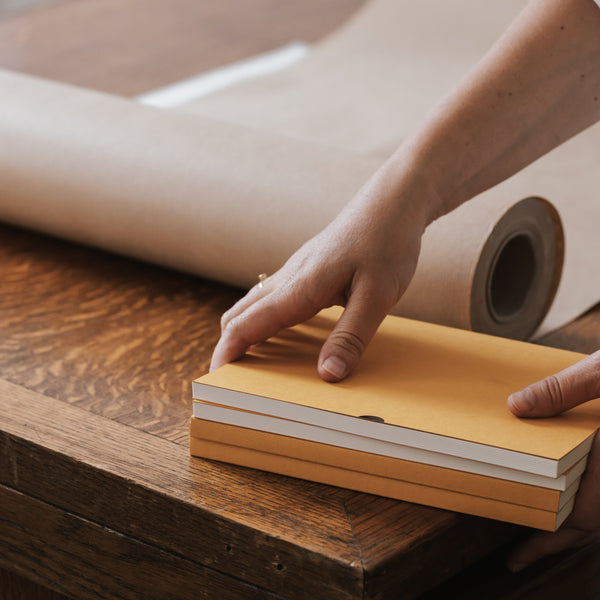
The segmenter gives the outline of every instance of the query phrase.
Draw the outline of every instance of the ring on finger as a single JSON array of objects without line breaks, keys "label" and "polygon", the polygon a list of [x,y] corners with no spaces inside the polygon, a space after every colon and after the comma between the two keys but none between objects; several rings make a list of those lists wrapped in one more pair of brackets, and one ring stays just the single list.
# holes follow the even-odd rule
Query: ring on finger
[{"label": "ring on finger", "polygon": [[258,284],[258,288],[263,288],[264,286],[264,282],[267,278],[268,277],[266,273],[260,273],[258,276],[259,283]]}]

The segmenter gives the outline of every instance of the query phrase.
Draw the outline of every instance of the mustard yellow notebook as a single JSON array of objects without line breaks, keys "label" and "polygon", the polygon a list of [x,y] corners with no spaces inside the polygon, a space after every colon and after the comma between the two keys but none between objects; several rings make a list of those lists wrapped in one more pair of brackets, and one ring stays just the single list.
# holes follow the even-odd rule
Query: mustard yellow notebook
[{"label": "mustard yellow notebook", "polygon": [[[240,448],[234,452],[242,453],[241,449],[254,450],[264,453],[297,459],[306,462],[304,478],[310,479],[310,468],[313,463],[344,469],[348,471],[365,473],[388,479],[398,480],[432,488],[436,488],[555,512],[560,511],[576,493],[584,467],[585,459],[571,469],[569,485],[563,490],[542,487],[518,482],[396,459],[274,434],[199,419],[192,417],[190,421],[190,438]],[[256,455],[252,467],[268,470],[269,463],[262,464],[257,460],[263,455]],[[195,442],[191,447],[199,451],[204,447]],[[278,471],[292,476],[291,472]],[[353,487],[346,482],[345,487]]]},{"label": "mustard yellow notebook", "polygon": [[517,419],[506,409],[506,399],[510,393],[576,362],[583,357],[579,354],[396,317],[387,317],[354,373],[346,380],[337,384],[326,384],[317,376],[316,363],[319,350],[339,313],[338,309],[328,309],[306,323],[287,330],[258,347],[240,361],[227,365],[194,381],[194,399],[324,428],[333,431],[396,444],[400,448],[419,449],[557,478],[587,454],[595,431],[600,423],[600,401],[593,401],[553,419]]},{"label": "mustard yellow notebook", "polygon": [[556,530],[572,510],[575,496],[570,497],[558,511],[550,511],[468,494],[459,493],[449,490],[421,485],[380,476],[302,460],[222,443],[190,437],[190,450],[193,455],[259,469],[374,494],[504,521],[550,531]]}]

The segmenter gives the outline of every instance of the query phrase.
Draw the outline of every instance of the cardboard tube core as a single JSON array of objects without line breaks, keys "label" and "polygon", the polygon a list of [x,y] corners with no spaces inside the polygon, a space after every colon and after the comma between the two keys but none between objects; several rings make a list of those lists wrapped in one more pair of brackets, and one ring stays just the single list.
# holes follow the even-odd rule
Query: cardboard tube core
[{"label": "cardboard tube core", "polygon": [[515,235],[507,240],[497,255],[488,284],[488,303],[492,317],[499,323],[514,318],[517,313],[524,308],[527,297],[532,287],[538,267],[538,263],[532,238],[526,233]]},{"label": "cardboard tube core", "polygon": [[562,268],[564,252],[564,236],[559,215],[554,207],[547,201],[538,197],[528,197],[511,206],[494,226],[482,249],[476,268],[471,291],[471,325],[473,330],[509,338],[525,339],[534,333],[548,310],[556,292]]}]

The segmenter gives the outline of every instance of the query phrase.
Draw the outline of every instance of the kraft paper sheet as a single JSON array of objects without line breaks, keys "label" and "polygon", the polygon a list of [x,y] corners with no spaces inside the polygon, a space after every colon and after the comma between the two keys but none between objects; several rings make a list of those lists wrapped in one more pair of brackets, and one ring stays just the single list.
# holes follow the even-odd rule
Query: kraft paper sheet
[{"label": "kraft paper sheet", "polygon": [[[513,0],[483,5],[472,0],[407,2],[375,0],[338,33],[314,50],[310,57],[284,72],[240,85],[177,110],[162,111],[116,97],[7,72],[0,72],[0,176],[4,185],[0,200],[0,219],[236,285],[251,287],[259,272],[273,273],[301,243],[322,229],[350,199],[396,145],[414,128],[428,111],[494,41],[524,3]],[[566,232],[566,266],[557,299],[543,327],[554,327],[577,315],[600,297],[600,287],[590,275],[597,218],[595,152],[600,142],[600,130],[594,127],[509,180],[428,227],[415,279],[395,311],[406,316],[514,337],[530,336],[544,315],[558,285],[562,256],[562,235],[557,214],[547,200],[558,207]]]}]

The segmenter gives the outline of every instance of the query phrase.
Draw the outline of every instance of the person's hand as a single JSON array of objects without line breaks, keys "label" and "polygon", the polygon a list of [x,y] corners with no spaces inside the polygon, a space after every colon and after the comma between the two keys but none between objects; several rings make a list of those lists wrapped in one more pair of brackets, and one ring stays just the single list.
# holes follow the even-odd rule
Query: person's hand
[{"label": "person's hand", "polygon": [[[508,568],[513,571],[519,571],[541,558],[566,550],[583,546],[600,537],[600,432],[596,432],[587,466],[578,491],[573,511],[559,529],[555,533],[541,532],[535,534],[513,551],[508,560]],[[509,409],[516,415],[522,417],[546,417],[556,415],[587,401],[600,397],[600,350],[569,368],[511,395],[508,400]]]},{"label": "person's hand", "polygon": [[414,272],[419,254],[421,237],[427,223],[424,209],[425,199],[404,199],[384,184],[386,178],[379,176],[376,183],[367,187],[340,214],[329,226],[299,249],[280,270],[252,289],[221,318],[222,335],[213,354],[211,370],[238,358],[250,347],[276,334],[279,330],[309,319],[322,309],[334,305],[345,305],[345,311],[321,349],[318,361],[318,372],[325,381],[336,382],[346,377],[357,363],[382,320],[406,289]]}]

